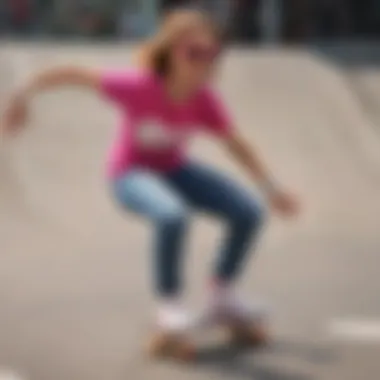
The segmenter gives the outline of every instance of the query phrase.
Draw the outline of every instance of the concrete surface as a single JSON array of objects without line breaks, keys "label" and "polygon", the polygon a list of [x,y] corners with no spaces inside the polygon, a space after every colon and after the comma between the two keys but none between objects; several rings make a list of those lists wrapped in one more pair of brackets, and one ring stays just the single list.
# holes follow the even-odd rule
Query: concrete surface
[{"label": "concrete surface", "polygon": [[[150,363],[141,354],[141,347],[148,333],[154,306],[150,293],[150,260],[147,228],[140,221],[120,213],[110,200],[102,175],[104,154],[113,132],[114,111],[92,95],[69,89],[40,97],[36,103],[32,127],[18,139],[1,145],[0,156],[0,369],[12,370],[34,380],[140,379],[175,380],[231,379],[284,380],[373,380],[380,376],[380,339],[376,339],[380,324],[380,235],[380,141],[375,118],[362,104],[348,83],[346,74],[333,65],[303,52],[233,50],[228,54],[220,84],[242,130],[257,146],[283,183],[300,196],[304,209],[298,220],[286,223],[273,217],[256,256],[247,270],[242,287],[250,297],[262,296],[273,305],[274,345],[267,350],[236,355],[211,344],[214,337],[199,337],[205,348],[202,360],[189,367],[166,363]],[[128,64],[131,52],[127,47],[51,46],[21,46],[2,43],[0,53],[0,95],[36,70],[63,62],[73,62],[95,66]],[[190,306],[198,307],[218,240],[219,226],[212,220],[200,218],[194,221],[187,261],[188,287],[187,301]],[[194,142],[193,152],[244,182],[249,182],[212,140]],[[359,331],[341,332],[337,326],[353,318]],[[374,102],[376,93],[368,92],[368,81],[360,82]],[[362,333],[370,322],[373,330]]]}]

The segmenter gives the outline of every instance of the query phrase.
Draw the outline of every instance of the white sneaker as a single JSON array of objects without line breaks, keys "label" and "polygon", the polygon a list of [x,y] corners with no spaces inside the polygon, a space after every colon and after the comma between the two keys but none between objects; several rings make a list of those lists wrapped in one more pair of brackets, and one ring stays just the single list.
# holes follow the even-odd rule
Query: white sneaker
[{"label": "white sneaker", "polygon": [[256,302],[251,304],[243,301],[232,289],[219,289],[214,291],[209,299],[208,304],[206,309],[198,319],[200,325],[207,327],[217,324],[221,324],[234,320],[244,323],[256,322],[260,322],[266,319],[269,314],[268,308],[262,303]]},{"label": "white sneaker", "polygon": [[237,295],[232,293],[223,300],[223,304],[224,312],[228,318],[243,322],[262,322],[267,318],[269,314],[269,310],[267,306],[263,303],[257,301],[250,303],[247,302]]},{"label": "white sneaker", "polygon": [[169,333],[178,334],[183,333],[189,330],[193,326],[194,320],[185,310],[174,303],[167,303],[160,306],[158,313],[158,319],[157,324],[159,329],[165,331]]}]

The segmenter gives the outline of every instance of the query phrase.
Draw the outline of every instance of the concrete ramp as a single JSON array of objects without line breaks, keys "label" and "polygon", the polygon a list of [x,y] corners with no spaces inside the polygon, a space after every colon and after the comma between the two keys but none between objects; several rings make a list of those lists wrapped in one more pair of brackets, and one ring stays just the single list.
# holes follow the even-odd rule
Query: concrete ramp
[{"label": "concrete ramp", "polygon": [[372,118],[377,127],[379,133],[380,117],[380,71],[378,67],[372,67],[363,69],[359,68],[353,69],[349,71],[349,78],[356,92],[363,107],[369,114]]},{"label": "concrete ramp", "polygon": [[[376,358],[380,350],[375,346],[370,353],[359,348],[350,349],[338,361],[332,353],[331,341],[338,339],[330,329],[332,319],[355,315],[375,318],[380,316],[378,299],[380,239],[378,233],[380,222],[380,139],[375,127],[348,84],[345,74],[333,65],[306,52],[292,51],[251,51],[233,50],[228,54],[219,84],[236,117],[238,127],[261,152],[284,185],[300,196],[304,211],[297,220],[288,222],[273,219],[262,242],[259,259],[250,266],[242,286],[252,296],[263,293],[275,306],[274,330],[283,347],[261,354],[264,366],[245,358],[237,368],[225,358],[204,363],[195,371],[145,365],[138,356],[142,337],[146,334],[152,310],[149,290],[150,260],[147,230],[142,222],[119,212],[110,199],[103,175],[103,161],[107,147],[112,138],[116,113],[93,95],[70,89],[43,96],[36,102],[32,127],[20,138],[1,146],[0,177],[0,310],[0,364],[24,369],[32,378],[77,379],[146,379],[153,375],[158,379],[208,379],[212,371],[219,377],[219,368],[229,368],[229,379],[313,379],[342,379],[349,375],[367,380],[380,373]],[[2,92],[35,71],[47,66],[68,62],[99,66],[108,65],[121,66],[130,62],[130,50],[122,46],[76,46],[68,47],[3,45],[0,56]],[[198,306],[219,235],[219,225],[207,219],[196,219],[188,254],[189,304]],[[248,184],[247,179],[212,140],[194,142],[193,153]],[[321,377],[321,363],[313,363],[318,348],[330,365]],[[299,346],[304,356],[291,349]]]},{"label": "concrete ramp", "polygon": [[[351,212],[352,199],[370,196],[378,200],[380,151],[379,146],[379,137],[370,117],[364,111],[356,95],[347,84],[345,73],[333,65],[310,54],[301,52],[283,52],[269,51],[250,56],[235,57],[228,62],[225,82],[221,84],[244,130],[270,160],[273,168],[283,177],[285,183],[300,190],[307,201],[305,205],[314,215],[320,215],[322,220],[327,214],[330,221],[333,214],[337,224],[339,218],[347,221],[346,215]],[[367,211],[362,210],[363,214],[370,215]]]}]

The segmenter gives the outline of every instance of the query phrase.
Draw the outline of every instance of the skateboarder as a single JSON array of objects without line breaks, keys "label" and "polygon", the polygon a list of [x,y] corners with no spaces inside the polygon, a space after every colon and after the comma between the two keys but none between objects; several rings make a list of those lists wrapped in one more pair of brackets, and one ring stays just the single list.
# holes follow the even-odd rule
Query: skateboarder
[{"label": "skateboarder", "polygon": [[208,17],[199,11],[180,10],[167,15],[158,34],[141,46],[137,56],[138,67],[131,69],[98,71],[85,68],[69,67],[51,69],[35,76],[12,96],[3,119],[3,131],[13,134],[25,125],[31,99],[38,93],[65,85],[83,86],[99,93],[120,109],[122,120],[107,163],[108,177],[115,198],[124,209],[140,215],[151,221],[155,232],[153,243],[154,289],[157,299],[156,329],[151,344],[152,353],[188,357],[194,353],[189,332],[193,321],[180,302],[183,280],[181,265],[189,216],[194,211],[203,211],[216,216],[226,224],[226,233],[221,245],[217,262],[210,276],[209,299],[204,315],[205,319],[219,321],[236,337],[266,341],[267,333],[261,321],[255,320],[249,305],[237,296],[235,285],[261,233],[265,220],[263,206],[244,188],[218,170],[188,157],[186,147],[188,140],[197,133],[208,133],[214,136],[226,150],[245,170],[261,189],[273,211],[285,216],[291,216],[297,212],[296,201],[279,187],[248,142],[240,135],[219,96],[212,88],[212,79],[222,53],[222,36]]}]

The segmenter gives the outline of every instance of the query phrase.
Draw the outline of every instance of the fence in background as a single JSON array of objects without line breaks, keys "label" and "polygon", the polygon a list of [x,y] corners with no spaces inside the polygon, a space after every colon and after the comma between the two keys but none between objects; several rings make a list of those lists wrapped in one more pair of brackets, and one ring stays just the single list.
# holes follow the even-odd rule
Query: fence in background
[{"label": "fence in background", "polygon": [[206,0],[0,0],[0,35],[14,35],[32,38],[51,36],[56,37],[74,37],[94,38],[105,37],[126,39],[144,37],[154,30],[161,12],[168,7],[179,6],[191,6],[204,8],[213,13],[230,32],[231,36],[236,40],[250,42],[305,42],[321,39],[346,39],[360,37],[380,37],[380,1],[376,0]]}]

